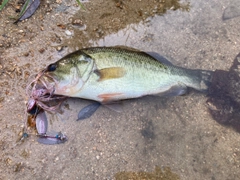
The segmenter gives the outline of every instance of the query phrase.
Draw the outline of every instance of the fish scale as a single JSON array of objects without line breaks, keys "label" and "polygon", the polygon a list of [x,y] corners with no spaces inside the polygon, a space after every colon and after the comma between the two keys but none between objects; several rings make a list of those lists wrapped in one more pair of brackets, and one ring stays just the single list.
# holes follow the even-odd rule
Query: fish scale
[{"label": "fish scale", "polygon": [[94,57],[99,56],[95,59],[98,60],[107,60],[111,64],[116,60],[117,65],[124,65],[129,66],[133,65],[137,68],[143,67],[148,68],[153,68],[157,71],[157,67],[164,68],[166,68],[164,64],[155,59],[149,55],[143,52],[135,50],[131,48],[125,48],[125,49],[121,47],[117,48],[118,47],[97,47],[95,48],[91,48],[83,49],[82,51],[91,56]]}]

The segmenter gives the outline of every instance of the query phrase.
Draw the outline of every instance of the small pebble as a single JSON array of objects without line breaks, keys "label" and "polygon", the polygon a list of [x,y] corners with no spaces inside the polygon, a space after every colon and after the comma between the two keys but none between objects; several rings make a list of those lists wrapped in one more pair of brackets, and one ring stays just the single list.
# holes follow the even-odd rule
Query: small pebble
[{"label": "small pebble", "polygon": [[66,30],[65,33],[67,36],[71,36],[72,34],[72,32],[68,30]]},{"label": "small pebble", "polygon": [[72,21],[72,23],[73,25],[82,26],[83,24],[82,20],[80,19],[76,19]]},{"label": "small pebble", "polygon": [[58,4],[61,4],[62,2],[62,0],[56,0],[57,5]]},{"label": "small pebble", "polygon": [[56,49],[58,50],[56,51],[60,51],[64,48],[61,46],[58,46]]},{"label": "small pebble", "polygon": [[42,48],[40,50],[39,48],[39,53],[43,54],[42,53],[46,50],[43,48]]}]

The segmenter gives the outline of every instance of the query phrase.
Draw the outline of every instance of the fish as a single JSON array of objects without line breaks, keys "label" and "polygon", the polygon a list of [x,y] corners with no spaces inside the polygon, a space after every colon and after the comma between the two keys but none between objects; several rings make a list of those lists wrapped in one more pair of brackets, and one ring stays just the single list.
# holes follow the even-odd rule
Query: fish
[{"label": "fish", "polygon": [[46,86],[53,87],[55,93],[53,94],[92,100],[105,104],[121,100],[128,99],[137,98],[148,95],[167,96],[167,95],[176,96],[186,94],[189,87],[200,92],[206,93],[211,83],[212,71],[196,69],[189,69],[176,66],[169,63],[165,63],[158,60],[149,54],[139,50],[127,47],[116,47],[93,47],[81,49],[67,55],[54,63],[47,66],[43,71],[44,72],[40,79]]}]

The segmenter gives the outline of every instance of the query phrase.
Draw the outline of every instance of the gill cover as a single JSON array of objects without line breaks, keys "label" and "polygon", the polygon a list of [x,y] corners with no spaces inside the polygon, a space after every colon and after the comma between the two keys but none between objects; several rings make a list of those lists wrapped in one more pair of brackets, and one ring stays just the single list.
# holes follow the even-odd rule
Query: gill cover
[{"label": "gill cover", "polygon": [[80,50],[79,50],[64,57],[58,61],[54,63],[49,65],[46,69],[46,73],[54,79],[55,83],[54,87],[55,89],[55,94],[69,95],[73,95],[77,92],[81,90],[85,83],[89,78],[90,75],[93,71],[95,62],[91,57]]}]

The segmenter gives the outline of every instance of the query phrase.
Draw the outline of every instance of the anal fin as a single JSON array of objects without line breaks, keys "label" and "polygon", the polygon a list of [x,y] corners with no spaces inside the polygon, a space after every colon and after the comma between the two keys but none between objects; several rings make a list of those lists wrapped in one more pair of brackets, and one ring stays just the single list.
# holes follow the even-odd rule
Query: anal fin
[{"label": "anal fin", "polygon": [[169,89],[166,91],[156,94],[158,96],[164,96],[168,97],[175,96],[181,96],[187,94],[188,90],[187,86],[181,85],[177,85],[173,86]]}]

